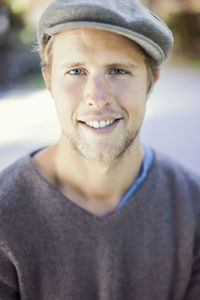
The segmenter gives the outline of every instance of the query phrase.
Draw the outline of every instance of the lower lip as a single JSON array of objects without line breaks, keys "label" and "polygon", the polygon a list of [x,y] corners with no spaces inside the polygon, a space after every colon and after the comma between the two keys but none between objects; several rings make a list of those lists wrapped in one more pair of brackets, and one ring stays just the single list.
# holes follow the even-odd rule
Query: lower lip
[{"label": "lower lip", "polygon": [[83,122],[79,122],[79,124],[80,124],[85,128],[86,128],[95,133],[100,134],[105,134],[110,132],[115,129],[121,120],[122,119],[119,119],[115,121],[115,122],[108,126],[104,128],[95,128],[90,126]]}]

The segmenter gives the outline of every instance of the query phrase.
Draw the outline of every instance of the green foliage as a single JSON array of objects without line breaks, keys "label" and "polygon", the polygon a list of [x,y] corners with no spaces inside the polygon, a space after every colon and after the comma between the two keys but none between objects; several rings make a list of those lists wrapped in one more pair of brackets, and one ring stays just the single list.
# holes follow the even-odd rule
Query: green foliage
[{"label": "green foliage", "polygon": [[23,13],[28,9],[30,2],[29,0],[5,0],[5,3],[14,14],[21,14]]},{"label": "green foliage", "polygon": [[175,13],[171,15],[168,21],[168,24],[173,32],[175,37],[175,48],[177,52],[181,54],[185,54],[188,56],[199,59],[200,55],[200,13],[193,13],[184,11],[184,12]]},{"label": "green foliage", "polygon": [[18,87],[23,86],[23,88],[31,89],[29,88],[36,89],[44,89],[45,87],[44,79],[43,78],[40,72],[38,75],[35,75],[29,76],[25,79],[24,79],[21,81],[17,83],[15,87]]}]

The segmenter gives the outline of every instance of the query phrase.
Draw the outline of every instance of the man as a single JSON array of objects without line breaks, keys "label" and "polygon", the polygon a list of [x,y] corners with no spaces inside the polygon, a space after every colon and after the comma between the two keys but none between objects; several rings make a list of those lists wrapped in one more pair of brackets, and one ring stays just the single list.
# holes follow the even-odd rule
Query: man
[{"label": "man", "polygon": [[165,24],[148,10],[135,0],[120,1],[116,0],[106,2],[98,0],[55,0],[45,11],[38,26],[38,40],[44,78],[54,100],[62,133],[58,143],[21,159],[2,172],[0,179],[0,299],[45,300],[83,299],[90,300],[130,300],[195,300],[200,299],[200,202],[200,188],[199,179],[194,175],[188,173],[177,164],[151,149],[141,145],[139,135],[145,112],[147,100],[159,76],[159,67],[166,58],[172,46],[173,41],[171,33]]}]

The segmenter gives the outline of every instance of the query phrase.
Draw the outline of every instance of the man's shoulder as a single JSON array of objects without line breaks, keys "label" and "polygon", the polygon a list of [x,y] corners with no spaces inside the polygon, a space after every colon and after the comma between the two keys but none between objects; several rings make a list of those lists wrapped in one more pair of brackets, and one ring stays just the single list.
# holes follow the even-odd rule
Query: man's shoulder
[{"label": "man's shoulder", "polygon": [[0,172],[0,206],[8,204],[8,203],[13,201],[20,197],[20,195],[24,195],[27,185],[28,180],[30,180],[31,176],[31,165],[30,158],[31,157],[27,156],[19,159],[15,162]]},{"label": "man's shoulder", "polygon": [[30,164],[28,156],[21,158],[3,170],[0,174],[0,241],[2,240],[5,232],[9,232],[10,236],[12,235],[11,233],[15,231],[15,228],[19,228],[20,223],[23,224],[22,220],[25,213],[30,209],[30,205],[27,200],[27,185],[29,174]]},{"label": "man's shoulder", "polygon": [[0,172],[0,187],[1,187],[0,191],[1,191],[6,188],[15,185],[21,185],[22,181],[22,177],[26,176],[25,175],[24,173],[26,172],[29,165],[29,160],[28,156],[24,157],[23,157],[17,160],[10,165],[8,166]]},{"label": "man's shoulder", "polygon": [[172,158],[167,155],[164,154],[156,151],[154,151],[155,155],[154,165],[159,173],[161,175],[170,179],[174,182],[188,182],[188,184],[193,184],[200,188],[200,176],[192,171],[188,169]]},{"label": "man's shoulder", "polygon": [[180,199],[183,201],[192,202],[200,207],[200,176],[189,170],[173,159],[166,155],[155,151],[155,156],[154,163],[152,169],[153,176],[152,177],[152,181],[155,188],[159,190],[161,194],[164,193],[170,194],[172,198]]}]

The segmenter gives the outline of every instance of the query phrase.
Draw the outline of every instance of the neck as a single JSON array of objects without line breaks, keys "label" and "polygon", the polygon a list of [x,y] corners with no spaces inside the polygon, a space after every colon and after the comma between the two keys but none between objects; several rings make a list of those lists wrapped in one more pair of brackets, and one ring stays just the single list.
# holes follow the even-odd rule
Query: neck
[{"label": "neck", "polygon": [[139,136],[135,139],[134,143],[123,157],[116,163],[103,164],[99,161],[95,162],[86,159],[75,151],[66,151],[66,147],[60,142],[51,149],[54,163],[54,183],[62,192],[79,205],[87,209],[100,215],[115,210],[123,196],[130,187],[138,175],[139,174],[144,156],[144,151],[139,142]]}]

